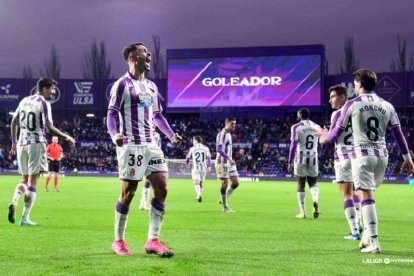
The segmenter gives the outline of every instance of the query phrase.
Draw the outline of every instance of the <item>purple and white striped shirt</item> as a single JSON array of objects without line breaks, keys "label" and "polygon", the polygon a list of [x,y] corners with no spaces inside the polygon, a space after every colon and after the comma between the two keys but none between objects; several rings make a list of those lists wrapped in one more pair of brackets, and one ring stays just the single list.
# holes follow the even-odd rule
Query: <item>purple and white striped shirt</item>
[{"label": "purple and white striped shirt", "polygon": [[153,118],[156,113],[161,113],[162,109],[158,94],[158,89],[154,82],[147,79],[141,81],[136,79],[128,72],[126,74],[115,82],[111,90],[111,96],[108,108],[108,111],[115,111],[118,113],[119,123],[119,132],[125,136],[124,144],[133,145],[146,145],[154,143],[154,127]]},{"label": "purple and white striped shirt", "polygon": [[[347,160],[351,158],[352,146],[352,131],[351,120],[349,119],[346,127],[342,133],[340,134],[335,143],[335,147],[334,158],[335,161],[340,161]],[[331,121],[330,123],[332,129],[336,124],[341,114],[341,109],[334,111],[331,116]]]},{"label": "purple and white striped shirt", "polygon": [[45,127],[48,125],[53,125],[53,123],[50,103],[45,100],[43,96],[37,94],[35,95],[29,96],[22,99],[17,108],[14,114],[14,118],[18,119],[20,131],[18,143],[19,147],[20,146],[37,143],[47,143],[45,132]]},{"label": "purple and white striped shirt", "polygon": [[364,156],[375,156],[379,157],[388,156],[388,152],[386,147],[385,136],[388,125],[391,129],[396,128],[400,128],[400,122],[393,106],[388,102],[379,97],[374,93],[363,93],[352,100],[348,101],[342,109],[341,114],[336,123],[336,127],[341,128],[342,130],[346,129],[349,119],[352,123],[353,141],[352,159]]},{"label": "purple and white striped shirt", "polygon": [[318,139],[314,134],[320,129],[319,125],[310,120],[303,120],[296,124],[291,127],[291,143],[288,160],[290,164],[293,162],[297,164],[313,164],[313,165],[317,163],[318,151],[317,152],[318,144]]},{"label": "purple and white striped shirt", "polygon": [[210,151],[208,147],[202,144],[197,144],[190,148],[190,149],[187,154],[186,159],[186,164],[189,164],[190,159],[192,156],[193,168],[195,170],[206,170],[206,168],[211,166],[211,155]]},{"label": "purple and white striped shirt", "polygon": [[[220,164],[222,163],[227,164],[229,158],[232,158],[232,138],[231,133],[227,132],[225,128],[223,128],[218,134],[216,138],[216,149],[217,153],[216,158],[216,164]],[[224,155],[220,153],[220,152],[224,153]]]}]

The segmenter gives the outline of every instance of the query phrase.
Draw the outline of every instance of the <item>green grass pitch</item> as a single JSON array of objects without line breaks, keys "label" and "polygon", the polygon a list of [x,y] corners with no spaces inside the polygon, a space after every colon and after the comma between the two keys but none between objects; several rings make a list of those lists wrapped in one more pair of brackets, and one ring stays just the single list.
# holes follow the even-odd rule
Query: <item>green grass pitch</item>
[{"label": "green grass pitch", "polygon": [[[380,240],[383,252],[375,256],[359,253],[357,241],[344,241],[343,236],[349,232],[343,212],[342,201],[336,185],[331,183],[320,183],[320,217],[315,220],[311,218],[304,220],[295,219],[298,209],[296,197],[296,184],[292,182],[243,182],[230,199],[230,206],[237,212],[229,214],[221,212],[221,207],[218,203],[219,183],[213,180],[206,181],[202,203],[196,202],[191,180],[170,180],[166,214],[160,238],[174,250],[176,255],[170,259],[145,254],[143,249],[148,229],[148,212],[138,210],[141,185],[131,206],[126,236],[130,250],[135,254],[131,257],[116,256],[112,252],[114,208],[119,192],[118,180],[114,177],[70,177],[60,178],[61,193],[43,192],[44,177],[40,179],[36,204],[31,214],[31,219],[39,223],[38,227],[21,227],[17,225],[22,209],[22,202],[18,205],[16,225],[7,222],[7,207],[11,199],[16,184],[21,178],[17,176],[0,176],[0,203],[3,213],[0,223],[0,275],[47,275],[51,274],[72,275],[227,275],[345,275],[380,274],[408,275],[414,272],[414,244],[413,240],[414,214],[414,188],[407,185],[382,185],[376,193]],[[306,198],[308,213],[311,213],[311,198],[307,188]],[[390,264],[383,263],[386,258],[390,259]]]}]

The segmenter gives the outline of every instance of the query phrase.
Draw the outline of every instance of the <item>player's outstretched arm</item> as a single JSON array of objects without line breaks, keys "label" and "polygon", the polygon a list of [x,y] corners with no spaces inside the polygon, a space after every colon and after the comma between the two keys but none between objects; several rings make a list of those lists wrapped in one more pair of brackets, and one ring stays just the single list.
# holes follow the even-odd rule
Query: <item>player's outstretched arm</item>
[{"label": "player's outstretched arm", "polygon": [[56,135],[61,137],[66,141],[73,145],[76,143],[76,140],[67,134],[64,133],[57,128],[53,125],[49,124],[51,125],[46,125],[47,132],[53,135]]},{"label": "player's outstretched arm", "polygon": [[10,154],[12,155],[16,155],[17,151],[17,139],[18,127],[18,123],[19,117],[18,116],[14,116],[11,123],[11,133],[12,145],[10,150]]},{"label": "player's outstretched arm", "polygon": [[182,137],[177,133],[174,133],[165,117],[160,113],[159,112],[154,114],[154,119],[153,121],[156,126],[170,139],[172,143],[177,144],[183,141]]}]

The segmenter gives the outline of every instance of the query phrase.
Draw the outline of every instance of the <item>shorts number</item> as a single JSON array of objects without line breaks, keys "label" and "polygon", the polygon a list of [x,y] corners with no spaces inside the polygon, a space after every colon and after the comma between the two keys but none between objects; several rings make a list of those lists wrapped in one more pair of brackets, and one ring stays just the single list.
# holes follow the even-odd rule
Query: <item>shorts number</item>
[{"label": "shorts number", "polygon": [[310,150],[313,149],[314,143],[314,136],[312,135],[308,135],[306,138],[306,146],[305,144],[306,149]]},{"label": "shorts number", "polygon": [[136,158],[134,154],[129,154],[129,160],[128,165],[130,166],[134,166],[136,163],[136,166],[140,166],[142,165],[142,161],[143,157],[142,155],[137,155]]},{"label": "shorts number", "polygon": [[228,173],[229,169],[229,167],[227,166],[223,166],[223,171],[226,175]]},{"label": "shorts number", "polygon": [[[344,137],[344,144],[347,145],[352,145],[352,142],[348,140],[350,140],[352,136],[352,133],[349,134]],[[351,128],[352,124],[351,119],[349,119],[347,126],[344,131],[347,132],[348,132],[349,128]]]},{"label": "shorts number", "polygon": [[368,131],[366,132],[367,138],[371,141],[377,141],[379,137],[378,136],[378,132],[379,122],[378,118],[374,117],[369,117],[367,120],[367,127]]}]

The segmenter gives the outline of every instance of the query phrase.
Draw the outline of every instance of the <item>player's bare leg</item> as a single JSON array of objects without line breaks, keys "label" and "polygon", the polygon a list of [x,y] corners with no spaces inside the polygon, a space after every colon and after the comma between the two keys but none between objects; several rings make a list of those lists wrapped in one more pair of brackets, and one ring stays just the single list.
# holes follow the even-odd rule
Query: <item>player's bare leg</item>
[{"label": "player's bare leg", "polygon": [[8,221],[11,223],[15,223],[15,214],[16,208],[21,197],[25,194],[28,187],[27,182],[28,184],[28,175],[24,175],[22,181],[18,184],[16,186],[14,194],[11,202],[8,207]]},{"label": "player's bare leg", "polygon": [[353,198],[353,183],[351,182],[341,182],[343,183],[338,183],[338,187],[341,193],[343,199],[344,205],[344,213],[351,231],[350,235],[344,236],[344,239],[349,240],[358,240],[360,239],[359,230],[357,223],[356,216],[356,209],[354,205]]},{"label": "player's bare leg", "polygon": [[227,188],[226,193],[227,200],[230,196],[231,196],[233,192],[239,185],[239,180],[237,176],[232,176],[234,177],[230,177],[231,183],[231,185]]},{"label": "player's bare leg", "polygon": [[233,212],[231,208],[228,206],[227,197],[226,190],[227,192],[228,184],[228,180],[227,178],[224,178],[220,179],[221,184],[220,193],[221,198],[219,202],[223,205],[223,211],[227,213]]},{"label": "player's bare leg", "polygon": [[128,218],[129,207],[131,202],[135,195],[136,190],[138,186],[138,181],[132,180],[120,180],[121,190],[121,194],[119,199],[115,207],[115,239],[112,245],[112,249],[115,254],[120,255],[127,256],[131,256],[132,254],[129,250],[125,241],[125,232],[127,224]]},{"label": "player's bare leg", "polygon": [[167,195],[167,186],[168,174],[164,172],[154,172],[146,178],[150,181],[154,191],[154,197],[151,202],[150,213],[150,219],[148,235],[148,239],[145,245],[145,251],[149,254],[156,254],[162,257],[172,257],[175,253],[162,243],[159,239],[163,219],[165,212],[165,203]]},{"label": "player's bare leg", "polygon": [[305,191],[306,177],[298,177],[297,197],[298,202],[300,211],[299,214],[296,215],[296,218],[303,219],[307,218],[306,217],[305,197]]}]

